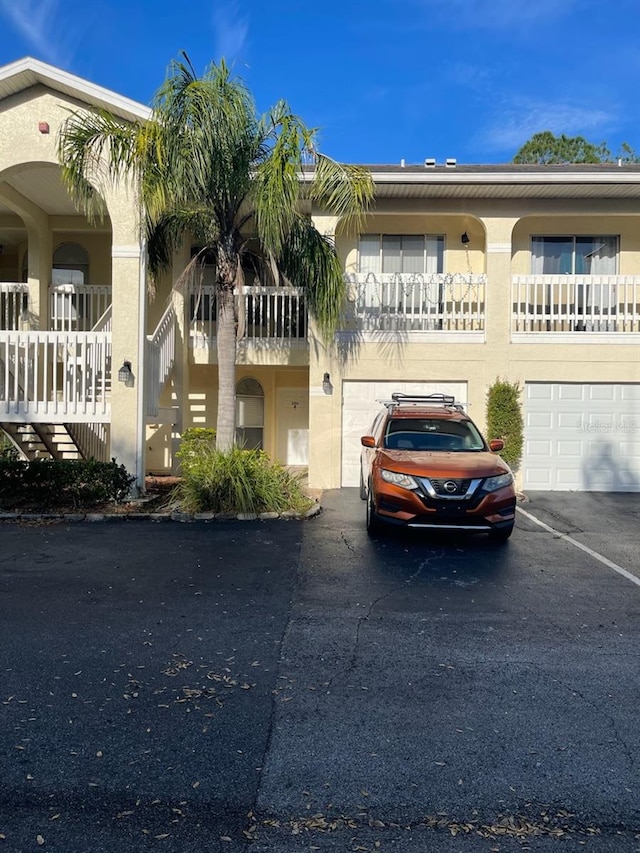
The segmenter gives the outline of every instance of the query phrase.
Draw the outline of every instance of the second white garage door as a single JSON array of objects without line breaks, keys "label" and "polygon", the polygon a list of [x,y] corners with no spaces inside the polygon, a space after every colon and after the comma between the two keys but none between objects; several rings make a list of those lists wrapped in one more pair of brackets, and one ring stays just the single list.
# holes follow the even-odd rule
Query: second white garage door
[{"label": "second white garage door", "polygon": [[523,457],[523,489],[566,491],[576,490],[640,492],[640,384],[527,383],[525,387],[525,445]]},{"label": "second white garage door", "polygon": [[360,465],[360,437],[365,434],[373,419],[381,407],[380,400],[389,400],[393,392],[425,395],[435,393],[441,393],[455,396],[457,402],[467,405],[467,382],[430,383],[422,382],[396,382],[382,381],[376,382],[344,381],[342,388],[343,393],[342,410],[342,486],[355,486],[359,485]]}]

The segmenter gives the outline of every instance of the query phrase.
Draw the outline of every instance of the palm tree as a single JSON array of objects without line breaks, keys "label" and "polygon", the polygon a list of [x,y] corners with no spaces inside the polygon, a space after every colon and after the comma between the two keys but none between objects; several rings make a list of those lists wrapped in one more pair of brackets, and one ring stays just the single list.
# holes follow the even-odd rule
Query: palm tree
[{"label": "palm tree", "polygon": [[60,130],[59,151],[63,180],[78,205],[91,218],[100,212],[99,180],[131,180],[136,188],[144,214],[151,278],[171,266],[174,252],[188,239],[200,248],[176,280],[178,288],[195,281],[205,262],[214,267],[217,317],[218,393],[217,446],[224,451],[233,445],[235,434],[235,371],[237,338],[243,333],[236,295],[244,283],[244,269],[258,270],[261,279],[276,286],[285,282],[304,288],[307,306],[323,336],[330,337],[336,326],[344,296],[343,271],[332,240],[321,234],[302,210],[302,198],[321,205],[346,228],[359,225],[374,195],[371,174],[362,167],[338,163],[317,151],[316,136],[281,100],[267,113],[259,117],[250,92],[222,60],[198,77],[185,53],[171,63],[167,79],[155,95],[150,120],[125,124],[106,111],[74,112]]}]

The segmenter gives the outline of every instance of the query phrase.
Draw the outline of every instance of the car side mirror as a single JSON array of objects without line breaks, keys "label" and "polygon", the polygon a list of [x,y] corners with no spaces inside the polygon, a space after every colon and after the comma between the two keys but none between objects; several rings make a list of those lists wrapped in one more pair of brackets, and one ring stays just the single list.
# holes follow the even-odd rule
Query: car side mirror
[{"label": "car side mirror", "polygon": [[361,436],[361,445],[365,447],[371,448],[375,448],[375,438],[372,436]]},{"label": "car side mirror", "polygon": [[494,439],[489,441],[489,449],[493,452],[498,452],[504,449],[504,444],[505,446],[504,440],[500,439]]}]

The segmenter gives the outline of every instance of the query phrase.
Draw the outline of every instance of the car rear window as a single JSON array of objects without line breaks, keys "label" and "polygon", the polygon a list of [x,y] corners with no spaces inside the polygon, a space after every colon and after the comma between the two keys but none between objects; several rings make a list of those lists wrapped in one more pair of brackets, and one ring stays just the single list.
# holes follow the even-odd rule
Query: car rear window
[{"label": "car rear window", "polygon": [[482,451],[486,449],[482,437],[473,423],[466,421],[457,421],[428,417],[423,418],[406,418],[390,419],[387,425],[384,440],[384,447],[388,449],[434,451]]}]

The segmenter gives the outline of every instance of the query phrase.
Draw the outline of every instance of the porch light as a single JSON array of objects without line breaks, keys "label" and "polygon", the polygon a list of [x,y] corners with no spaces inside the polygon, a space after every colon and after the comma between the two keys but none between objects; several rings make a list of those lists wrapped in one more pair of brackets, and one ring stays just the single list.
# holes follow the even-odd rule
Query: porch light
[{"label": "porch light", "polygon": [[133,376],[131,368],[131,362],[125,360],[122,366],[118,372],[118,381],[123,383],[129,388],[133,383]]},{"label": "porch light", "polygon": [[466,231],[461,235],[461,242],[464,246],[470,242],[470,239]]},{"label": "porch light", "polygon": [[333,391],[333,387],[331,381],[330,374],[327,372],[325,372],[323,378],[322,386],[323,392],[327,395],[331,395]]}]

